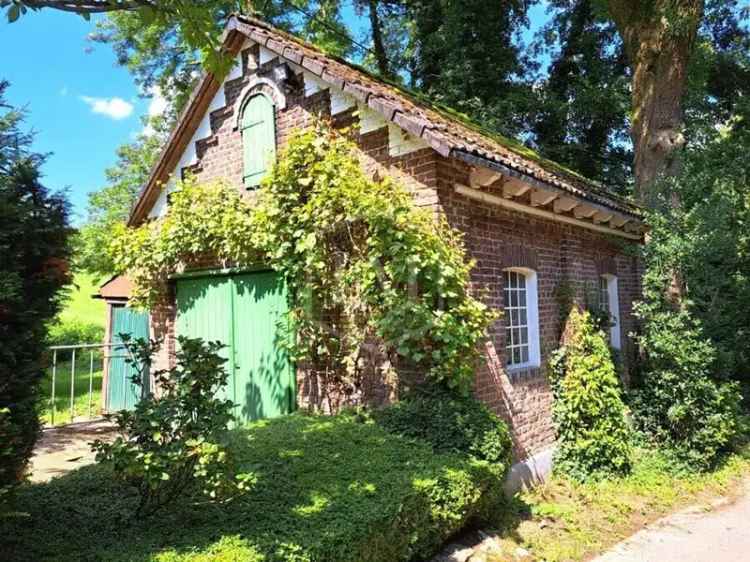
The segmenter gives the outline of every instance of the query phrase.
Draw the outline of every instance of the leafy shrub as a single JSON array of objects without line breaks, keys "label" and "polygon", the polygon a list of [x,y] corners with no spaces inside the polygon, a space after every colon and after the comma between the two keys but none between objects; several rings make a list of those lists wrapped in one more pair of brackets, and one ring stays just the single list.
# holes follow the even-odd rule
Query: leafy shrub
[{"label": "leafy shrub", "polygon": [[77,321],[57,321],[50,325],[47,340],[48,345],[65,345],[82,344],[99,343],[104,341],[104,328],[99,325]]},{"label": "leafy shrub", "polygon": [[550,362],[550,373],[554,397],[553,416],[557,433],[557,448],[554,467],[579,481],[608,474],[623,474],[629,470],[631,463],[630,431],[625,420],[625,406],[622,400],[620,385],[603,332],[596,330],[590,314],[574,307],[570,313],[563,338],[563,346],[555,352]]},{"label": "leafy shrub", "polygon": [[737,382],[721,383],[713,380],[710,376],[715,357],[713,345],[703,338],[701,328],[691,317],[688,311],[665,308],[653,303],[649,305],[642,303],[637,308],[637,313],[644,320],[639,342],[645,352],[645,359],[641,367],[638,387],[632,393],[632,405],[638,427],[659,444],[666,446],[680,465],[689,470],[705,471],[714,466],[722,452],[729,450],[738,433],[739,425],[740,398]]},{"label": "leafy shrub", "polygon": [[374,416],[377,422],[388,431],[402,436],[419,439],[430,443],[436,452],[444,453],[449,452],[469,455],[475,459],[487,461],[499,467],[503,475],[509,467],[511,460],[511,439],[506,423],[484,405],[472,397],[465,397],[446,390],[434,390],[430,392],[422,392],[388,407],[375,411]]},{"label": "leafy shrub", "polygon": [[[635,312],[641,323],[641,333],[638,338],[642,357],[632,401],[636,424],[654,441],[671,452],[675,462],[684,469],[702,471],[711,468],[732,445],[738,434],[739,422],[738,415],[740,400],[737,384],[721,382],[720,365],[727,365],[726,360],[718,361],[716,347],[704,333],[699,306],[690,299],[697,284],[693,282],[694,268],[712,269],[707,265],[701,266],[687,258],[694,249],[693,243],[704,236],[686,238],[674,235],[675,227],[669,215],[662,215],[662,211],[653,211],[648,220],[653,226],[653,238],[645,248],[646,269],[643,280],[644,301],[636,305]],[[721,322],[727,321],[734,327],[736,318],[724,313],[728,304],[721,304]],[[725,294],[714,286],[711,290],[711,300],[720,303]],[[713,320],[710,325],[713,331],[717,320]],[[725,338],[717,332],[715,336],[720,340]],[[737,350],[737,358],[744,352]],[[735,327],[741,331],[741,323]],[[731,345],[727,339],[723,345]]]},{"label": "leafy shrub", "polygon": [[137,519],[123,525],[122,515],[132,511],[139,498],[112,475],[108,465],[89,466],[44,484],[23,487],[21,500],[30,517],[5,526],[0,537],[0,551],[11,560],[160,560],[172,562],[191,562],[201,560],[253,560],[299,562],[390,562],[429,558],[448,537],[482,514],[501,492],[501,479],[488,463],[470,460],[464,455],[436,453],[429,444],[389,433],[375,423],[359,423],[350,416],[314,416],[296,414],[259,422],[231,431],[227,449],[239,470],[252,471],[258,479],[253,489],[231,502],[201,505],[191,496],[185,496],[160,511],[157,518]]},{"label": "leafy shrub", "polygon": [[[0,505],[8,497],[7,493],[22,479],[40,429],[37,405],[45,366],[43,355],[47,324],[59,311],[63,287],[69,280],[67,262],[70,252],[68,243],[69,227],[69,208],[65,196],[50,193],[39,181],[39,166],[42,160],[39,156],[24,158],[28,148],[17,125],[22,116],[12,111],[0,113],[0,154],[6,141],[16,144],[8,154],[16,155],[0,167],[0,291]],[[0,82],[0,108],[6,107],[1,97],[7,83]]]},{"label": "leafy shrub", "polygon": [[[113,416],[122,435],[111,443],[96,441],[93,446],[99,461],[112,463],[116,474],[137,488],[141,499],[137,509],[137,514],[150,514],[172,501],[192,483],[198,483],[210,498],[222,497],[237,489],[244,489],[252,478],[249,474],[238,475],[236,481],[231,478],[228,454],[223,441],[231,417],[232,402],[217,397],[217,392],[226,385],[228,376],[223,364],[225,360],[217,354],[223,345],[218,342],[208,342],[178,336],[178,350],[175,368],[153,372],[153,377],[160,391],[158,396],[150,394],[136,404],[134,411],[122,411]],[[151,350],[143,341],[129,342],[128,338],[123,338],[135,364],[147,374]],[[143,388],[144,376],[139,372],[133,378],[133,382]]]}]

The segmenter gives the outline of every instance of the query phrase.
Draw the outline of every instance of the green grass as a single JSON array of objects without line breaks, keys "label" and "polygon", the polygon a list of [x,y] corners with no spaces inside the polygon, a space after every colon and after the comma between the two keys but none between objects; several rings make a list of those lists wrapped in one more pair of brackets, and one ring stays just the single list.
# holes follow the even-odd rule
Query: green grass
[{"label": "green grass", "polygon": [[74,276],[73,282],[68,295],[59,314],[59,319],[63,322],[78,322],[86,324],[92,324],[104,327],[106,319],[105,314],[106,306],[103,300],[91,298],[98,290],[101,281],[88,273],[77,272]]},{"label": "green grass", "polygon": [[514,555],[519,546],[529,551],[534,560],[553,562],[585,560],[607,549],[649,523],[673,511],[694,503],[706,503],[720,495],[731,495],[741,489],[740,483],[750,472],[750,450],[745,448],[742,452],[732,455],[715,471],[703,474],[679,474],[674,472],[665,456],[654,450],[638,449],[632,473],[626,477],[582,484],[557,476],[541,486],[516,498],[514,513],[510,513],[501,526],[503,553],[492,558],[487,562],[502,562],[515,560]]},{"label": "green grass", "polygon": [[[73,421],[70,410],[71,380],[72,376],[70,358],[58,363],[55,378],[55,404],[54,421],[52,414],[51,394],[52,386],[52,367],[46,369],[41,388],[41,402],[42,408],[40,415],[42,422],[47,425],[59,425]],[[79,349],[76,363],[74,385],[74,411],[75,417],[89,417],[89,410],[90,359],[88,351],[82,353]],[[94,356],[92,384],[93,390],[91,394],[92,416],[96,417],[100,414],[103,407],[102,394],[102,385],[103,377],[101,352],[95,352]]]},{"label": "green grass", "polygon": [[318,417],[292,415],[236,430],[231,450],[240,471],[253,471],[258,478],[255,487],[245,495],[220,505],[206,503],[202,496],[186,497],[150,518],[134,520],[132,514],[138,500],[133,489],[115,479],[109,467],[93,465],[70,473],[48,483],[22,486],[17,495],[17,509],[28,512],[28,517],[0,520],[0,551],[5,559],[21,561],[69,560],[152,561],[166,562],[290,560],[295,561],[394,561],[428,556],[449,536],[486,509],[485,502],[498,498],[500,483],[497,473],[484,464],[450,454],[435,454],[428,444],[391,435],[373,423],[360,423],[349,417]]}]

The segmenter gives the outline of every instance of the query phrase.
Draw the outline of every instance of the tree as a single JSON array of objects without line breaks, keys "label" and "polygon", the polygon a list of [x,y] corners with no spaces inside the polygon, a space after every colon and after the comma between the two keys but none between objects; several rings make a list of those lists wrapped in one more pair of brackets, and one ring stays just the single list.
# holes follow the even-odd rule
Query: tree
[{"label": "tree", "polygon": [[[227,19],[231,13],[247,9],[246,3],[235,0],[203,0],[195,9],[200,11],[198,18],[202,23],[202,35],[195,35],[192,24],[179,17],[171,17],[167,11],[157,18],[148,10],[120,10],[109,13],[105,19],[97,24],[97,30],[92,40],[110,45],[116,53],[119,63],[127,67],[145,92],[157,87],[168,100],[173,111],[177,114],[188,99],[191,87],[207,62],[209,70],[214,70],[217,65],[215,60],[204,55],[207,48],[215,52]],[[265,0],[253,3],[254,14],[282,29],[297,33],[329,53],[339,56],[348,56],[352,47],[340,15],[339,0],[303,0],[296,2],[289,0]],[[218,67],[226,70],[232,62],[224,57]]]},{"label": "tree", "polygon": [[404,6],[412,28],[410,51],[414,60],[411,69],[411,83],[431,98],[469,115],[489,129],[513,136],[522,131],[527,108],[532,104],[530,86],[522,80],[532,63],[523,57],[514,36],[526,22],[526,13],[530,2],[526,0],[404,0]]},{"label": "tree", "polygon": [[220,35],[217,31],[216,11],[231,5],[231,11],[241,11],[242,2],[218,2],[214,0],[193,1],[189,0],[6,0],[0,0],[0,7],[7,7],[7,17],[10,22],[14,22],[29,10],[53,9],[80,14],[87,20],[94,14],[113,12],[123,12],[131,14],[144,25],[168,26],[177,24],[180,29],[180,37],[190,53],[200,53],[200,58],[205,65],[218,72],[227,71],[229,62],[221,51]]},{"label": "tree", "polygon": [[76,236],[76,266],[96,275],[106,276],[115,274],[114,266],[107,250],[115,225],[126,221],[133,205],[142,187],[146,181],[165,141],[168,131],[166,117],[151,120],[153,132],[142,133],[135,142],[123,145],[117,149],[117,163],[105,171],[108,184],[100,190],[89,194],[86,221]]},{"label": "tree", "polygon": [[535,44],[535,57],[540,58],[547,56],[551,58],[548,76],[537,83],[539,106],[532,114],[533,145],[545,156],[585,175],[619,190],[624,190],[631,182],[631,165],[632,155],[628,141],[629,81],[627,63],[620,39],[613,24],[601,18],[591,0],[555,0],[549,4],[554,13],[546,26],[539,31]]},{"label": "tree", "polygon": [[[50,193],[40,182],[39,167],[44,157],[30,152],[31,135],[20,130],[24,114],[11,108],[0,117],[0,239],[0,382],[0,498],[21,479],[39,431],[37,404],[40,382],[43,376],[43,350],[47,322],[53,318],[59,309],[63,286],[69,282],[67,263],[69,255],[69,205],[64,195]],[[0,81],[0,107],[8,108],[1,98],[9,83]]]},{"label": "tree", "polygon": [[622,39],[632,71],[632,105],[631,136],[634,147],[634,165],[636,189],[641,200],[645,200],[650,186],[662,175],[673,176],[679,171],[679,150],[685,146],[683,101],[688,81],[688,66],[704,11],[704,0],[607,0],[606,5]]}]

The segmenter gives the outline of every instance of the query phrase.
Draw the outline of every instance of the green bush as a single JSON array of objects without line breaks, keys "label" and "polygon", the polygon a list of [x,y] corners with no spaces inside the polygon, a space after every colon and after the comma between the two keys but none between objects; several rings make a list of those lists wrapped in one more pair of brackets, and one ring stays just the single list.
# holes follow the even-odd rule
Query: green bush
[{"label": "green bush", "polygon": [[637,308],[638,315],[644,320],[639,342],[646,353],[636,389],[631,393],[631,402],[637,426],[661,446],[665,446],[679,465],[687,470],[704,471],[713,467],[724,452],[730,449],[739,432],[740,397],[737,383],[717,382],[711,378],[712,367],[715,363],[715,351],[711,343],[702,337],[701,328],[691,317],[687,310],[676,310],[664,307],[655,302],[649,305],[641,303]]},{"label": "green bush", "polygon": [[68,345],[81,344],[102,343],[104,339],[104,327],[94,324],[77,321],[62,321],[58,320],[50,325],[47,338],[47,344],[51,346],[58,345]]},{"label": "green bush", "polygon": [[124,521],[138,501],[137,494],[114,477],[107,465],[90,466],[47,483],[24,487],[20,498],[30,518],[7,523],[0,534],[0,552],[11,560],[159,560],[164,561],[235,560],[355,562],[389,562],[428,558],[453,534],[486,511],[501,493],[501,481],[491,465],[459,455],[435,453],[428,444],[394,435],[372,422],[361,423],[348,416],[323,417],[296,414],[256,423],[233,431],[229,447],[238,469],[254,473],[258,479],[252,490],[230,502],[205,504],[199,495],[182,497],[152,518]]},{"label": "green bush", "polygon": [[472,397],[464,397],[447,390],[433,390],[428,393],[422,392],[395,404],[374,412],[375,420],[388,431],[406,437],[420,439],[431,444],[435,452],[467,454],[476,459],[487,461],[499,467],[503,475],[510,465],[512,443],[506,423],[482,404]]},{"label": "green bush", "polygon": [[[177,336],[176,366],[172,369],[155,371],[152,375],[159,390],[159,395],[149,394],[139,401],[132,412],[124,410],[113,415],[121,434],[113,443],[97,441],[93,445],[98,461],[111,463],[116,474],[135,487],[141,497],[136,514],[151,514],[184,493],[190,483],[198,484],[210,498],[224,497],[236,489],[243,490],[251,480],[250,474],[237,475],[236,483],[231,473],[227,449],[223,441],[231,418],[232,402],[217,397],[218,391],[226,385],[228,376],[224,366],[226,360],[218,354],[223,344]],[[142,340],[131,344],[125,336],[123,340],[134,359],[130,362],[140,367],[132,382],[143,388],[142,372],[149,373],[151,348]]]},{"label": "green bush", "polygon": [[622,400],[620,385],[605,337],[601,331],[596,330],[590,314],[573,308],[568,319],[563,339],[564,345],[555,352],[550,362],[550,373],[554,397],[553,416],[557,433],[557,449],[555,455],[555,468],[579,481],[611,474],[622,474],[629,471],[631,463],[631,433],[625,419],[625,406]]},{"label": "green bush", "polygon": [[[44,347],[47,325],[59,310],[64,286],[69,280],[67,265],[70,249],[68,244],[69,226],[69,205],[64,195],[50,193],[40,182],[39,166],[43,160],[39,155],[26,156],[29,147],[17,127],[22,115],[12,110],[0,113],[0,153],[3,153],[4,143],[15,143],[10,153],[15,156],[0,166],[0,289],[0,514],[5,510],[5,500],[14,486],[22,480],[40,429],[38,410],[40,383],[44,375]],[[0,81],[0,108],[5,108],[2,96],[7,83]]]}]

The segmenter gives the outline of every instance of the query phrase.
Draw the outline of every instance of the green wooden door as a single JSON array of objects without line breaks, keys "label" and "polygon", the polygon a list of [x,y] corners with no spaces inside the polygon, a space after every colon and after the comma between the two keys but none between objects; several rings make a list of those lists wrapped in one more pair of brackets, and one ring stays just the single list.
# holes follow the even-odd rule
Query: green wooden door
[{"label": "green wooden door", "polygon": [[235,403],[235,416],[241,420],[252,420],[265,417],[273,417],[292,411],[294,404],[294,374],[287,355],[277,340],[284,335],[279,323],[284,322],[287,304],[285,287],[279,276],[273,272],[266,271],[228,276],[210,276],[179,280],[177,287],[177,334],[192,337],[199,337],[205,340],[218,340],[225,344],[224,355],[228,360],[229,381],[223,395]]},{"label": "green wooden door", "polygon": [[294,383],[293,372],[286,352],[279,339],[284,337],[287,303],[285,287],[280,276],[273,272],[268,271],[235,276],[232,280],[233,296],[233,338],[235,399],[238,417],[248,420],[278,416],[290,412],[294,403]]},{"label": "green wooden door", "polygon": [[[133,339],[140,338],[148,341],[149,335],[148,313],[141,312],[124,306],[113,306],[111,321],[111,343],[114,344],[109,351],[110,356],[107,374],[107,383],[106,410],[111,412],[126,409],[132,409],[141,396],[140,388],[131,382],[133,375],[137,374],[136,368],[128,363],[128,355],[124,346],[118,344],[122,343],[121,334],[129,334]],[[148,385],[148,376],[146,376],[146,385]]]},{"label": "green wooden door", "polygon": [[225,365],[229,374],[228,384],[220,396],[235,402],[231,360],[232,355],[231,346],[231,307],[227,304],[231,302],[231,287],[227,277],[220,277],[216,276],[179,280],[177,287],[177,334],[195,338],[199,337],[206,341],[219,341],[228,347],[223,348],[220,353],[227,361]]}]

